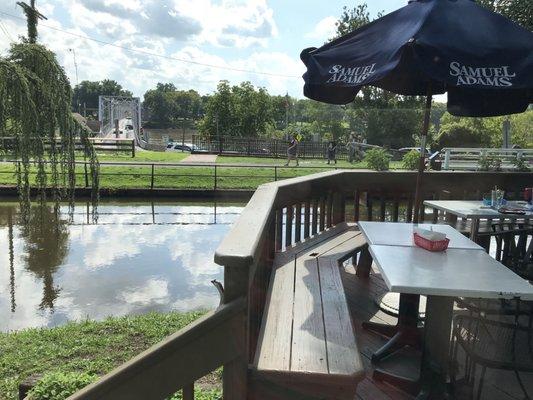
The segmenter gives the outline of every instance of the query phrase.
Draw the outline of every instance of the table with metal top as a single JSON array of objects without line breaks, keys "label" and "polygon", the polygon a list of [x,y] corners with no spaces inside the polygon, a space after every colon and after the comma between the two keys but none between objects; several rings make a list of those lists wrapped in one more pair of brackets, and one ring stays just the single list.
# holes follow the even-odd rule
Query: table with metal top
[{"label": "table with metal top", "polygon": [[[489,222],[492,220],[503,220],[512,221],[523,220],[527,223],[533,216],[533,211],[528,210],[524,215],[518,214],[513,214],[501,213],[497,210],[483,205],[482,201],[448,200],[438,200],[432,201],[428,200],[424,202],[424,206],[431,208],[436,211],[440,211],[452,215],[457,218],[467,219],[471,221],[470,232],[470,239],[476,241],[481,219]],[[508,202],[509,206],[517,207],[521,206],[521,203],[515,202]]]},{"label": "table with metal top", "polygon": [[369,241],[369,249],[374,261],[386,284],[389,291],[409,296],[425,295],[427,299],[421,371],[420,379],[415,381],[390,374],[377,373],[392,383],[398,384],[410,392],[418,392],[421,399],[438,397],[446,391],[447,373],[454,298],[461,297],[500,299],[520,298],[524,300],[533,300],[533,285],[518,276],[487,254],[481,247],[470,241],[459,232],[450,227],[432,225],[434,230],[444,229],[450,240],[450,247],[444,252],[431,252],[409,244],[412,239],[413,224],[407,224],[375,223],[360,223],[361,229]]}]

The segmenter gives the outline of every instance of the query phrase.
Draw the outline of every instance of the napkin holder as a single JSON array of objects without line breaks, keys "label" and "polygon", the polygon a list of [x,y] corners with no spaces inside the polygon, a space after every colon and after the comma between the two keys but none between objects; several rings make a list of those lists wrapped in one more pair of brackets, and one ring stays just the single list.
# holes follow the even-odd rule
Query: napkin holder
[{"label": "napkin holder", "polygon": [[417,228],[414,229],[413,236],[415,245],[429,251],[434,252],[439,252],[443,251],[447,249],[450,241],[445,234],[428,230]]}]

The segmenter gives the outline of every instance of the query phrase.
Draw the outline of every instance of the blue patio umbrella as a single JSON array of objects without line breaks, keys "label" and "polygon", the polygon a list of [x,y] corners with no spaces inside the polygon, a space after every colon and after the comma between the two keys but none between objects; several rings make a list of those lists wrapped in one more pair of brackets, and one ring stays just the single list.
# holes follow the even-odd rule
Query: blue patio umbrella
[{"label": "blue patio umbrella", "polygon": [[[378,87],[402,95],[426,95],[426,109],[422,134],[421,149],[425,149],[428,129],[432,95],[448,93],[448,110],[452,115],[479,117],[502,115],[524,112],[533,100],[533,33],[521,27],[510,20],[483,7],[470,0],[416,0],[401,8],[319,48],[309,48],[302,51],[301,58],[306,66],[304,93],[310,99],[333,104],[346,104],[353,101],[362,87],[368,85]],[[415,223],[418,219],[421,179],[424,168],[425,157],[422,151],[415,195]]]}]

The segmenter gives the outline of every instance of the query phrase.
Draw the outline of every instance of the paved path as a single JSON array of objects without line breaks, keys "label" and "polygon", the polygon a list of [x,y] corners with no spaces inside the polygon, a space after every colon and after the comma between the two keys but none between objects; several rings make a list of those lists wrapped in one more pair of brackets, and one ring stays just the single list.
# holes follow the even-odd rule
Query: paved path
[{"label": "paved path", "polygon": [[217,158],[217,155],[207,154],[192,154],[187,157],[180,162],[182,163],[186,163],[190,164],[191,163],[201,164],[210,163],[215,163]]}]

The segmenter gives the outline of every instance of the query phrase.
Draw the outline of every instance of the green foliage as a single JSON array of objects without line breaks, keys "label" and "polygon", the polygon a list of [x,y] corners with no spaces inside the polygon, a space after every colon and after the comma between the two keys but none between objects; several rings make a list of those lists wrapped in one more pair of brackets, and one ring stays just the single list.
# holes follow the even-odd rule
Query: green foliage
[{"label": "green foliage", "polygon": [[130,91],[124,90],[120,84],[113,80],[106,79],[101,81],[83,81],[74,87],[72,102],[72,108],[77,111],[82,107],[97,109],[100,95],[113,96],[119,96],[132,97],[132,93]]},{"label": "green foliage", "polygon": [[[222,400],[222,391],[217,389],[209,390],[204,390],[199,388],[195,388],[194,395],[194,399],[197,400]],[[181,391],[174,395],[169,399],[167,400],[182,400],[182,396]]]},{"label": "green foliage", "polygon": [[402,161],[402,165],[404,169],[411,170],[417,170],[419,165],[420,156],[420,152],[416,150],[411,150],[403,156]]},{"label": "green foliage", "polygon": [[68,372],[70,373],[58,372],[45,375],[29,393],[29,400],[64,400],[81,389],[95,381],[97,376],[84,373]]},{"label": "green foliage", "polygon": [[391,161],[391,156],[383,149],[378,149],[374,148],[367,151],[365,154],[364,160],[369,168],[378,171],[385,171],[389,169],[390,159]]},{"label": "green foliage", "polygon": [[174,128],[191,127],[203,115],[206,98],[201,97],[195,90],[182,91],[177,89],[173,84],[169,83],[166,84],[158,83],[156,88],[147,91],[144,96],[144,102],[143,104],[146,114],[147,121],[145,127],[162,128]]},{"label": "green foliage", "polygon": [[117,318],[109,318],[101,322],[93,321],[72,322],[62,326],[49,329],[31,329],[10,333],[0,333],[0,398],[7,400],[17,400],[18,384],[32,375],[55,373],[82,373],[101,376],[173,333],[194,321],[204,313],[200,312],[180,313],[172,312],[167,314],[155,313]]},{"label": "green foliage", "polygon": [[501,169],[501,165],[502,161],[499,157],[492,155],[482,154],[484,155],[481,155],[478,161],[479,169],[483,171],[491,171],[489,170],[500,171]]},{"label": "green foliage", "polygon": [[[367,24],[371,21],[369,13],[367,10],[367,3],[363,3],[350,9],[344,5],[342,15],[336,23],[336,33],[335,38],[342,36],[351,32]],[[379,13],[378,18],[383,14]]]},{"label": "green foliage", "polygon": [[511,161],[513,162],[512,163],[517,170],[521,172],[529,172],[531,169],[528,164],[528,160],[522,155],[524,154],[521,154]]},{"label": "green foliage", "polygon": [[230,86],[228,81],[221,81],[217,87],[217,91],[208,99],[207,103],[205,116],[199,125],[200,133],[215,137],[219,135],[223,137],[229,136],[234,137],[243,137],[264,136],[273,122],[272,104],[271,99],[267,91],[263,88],[256,89],[250,82],[244,82],[237,86]]},{"label": "green foliage", "polygon": [[[51,189],[52,197],[56,204],[62,199],[73,201],[75,182],[75,140],[78,135],[83,145],[84,156],[89,160],[91,182],[93,189],[93,200],[97,201],[98,181],[98,165],[95,152],[88,139],[90,133],[76,122],[70,111],[71,97],[71,88],[63,69],[58,63],[54,54],[39,44],[20,43],[12,45],[6,58],[0,58],[0,136],[10,136],[15,138],[15,147],[14,156],[19,162],[16,169],[17,183],[21,199],[22,215],[29,215],[30,193],[30,167],[33,163],[37,171],[35,186],[37,187],[41,202],[46,199],[45,189]],[[46,167],[52,171],[49,175],[45,174]]]},{"label": "green foliage", "polygon": [[501,14],[514,21],[530,31],[533,31],[533,2],[530,0],[478,0],[476,1],[491,10]]},{"label": "green foliage", "polygon": [[503,142],[503,124],[505,119],[509,118],[511,125],[511,142],[516,145],[522,148],[533,148],[533,109],[520,114],[516,114],[506,117],[477,118],[457,117],[445,113],[440,120],[440,129],[434,145],[440,149],[444,147],[488,147],[497,148],[502,146]]}]

